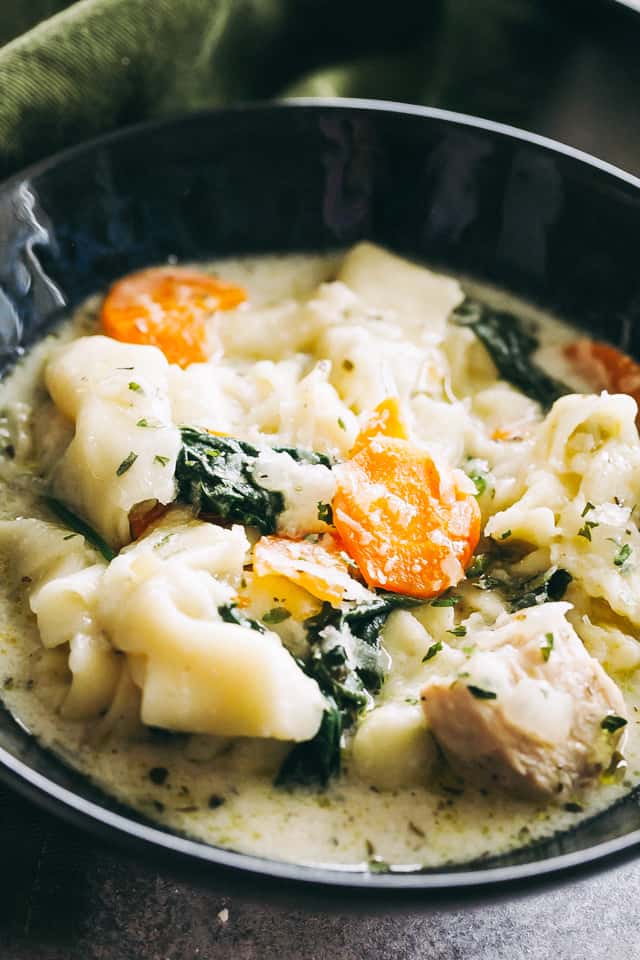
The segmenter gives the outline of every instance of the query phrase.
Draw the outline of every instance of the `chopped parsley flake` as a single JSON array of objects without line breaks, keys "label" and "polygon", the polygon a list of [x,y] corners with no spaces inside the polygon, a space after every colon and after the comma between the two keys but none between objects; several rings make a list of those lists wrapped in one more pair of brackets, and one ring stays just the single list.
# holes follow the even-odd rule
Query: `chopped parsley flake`
[{"label": "chopped parsley flake", "polygon": [[449,596],[442,596],[437,598],[431,602],[431,606],[436,607],[453,607],[460,601],[460,597],[455,595]]},{"label": "chopped parsley flake", "polygon": [[629,558],[632,552],[632,547],[628,544],[623,544],[614,558],[614,564],[619,567],[622,567]]},{"label": "chopped parsley flake", "polygon": [[511,529],[508,529],[502,533],[499,538],[500,540],[504,540],[510,537],[512,533]]},{"label": "chopped parsley flake", "polygon": [[320,521],[330,524],[333,522],[333,517],[332,508],[330,504],[319,501],[317,503],[317,516]]},{"label": "chopped parsley flake", "polygon": [[129,390],[142,393],[144,392],[140,384],[134,381],[129,381],[128,386]]},{"label": "chopped parsley flake", "polygon": [[624,718],[614,714],[609,714],[604,717],[600,724],[601,728],[609,733],[615,733],[629,722]]},{"label": "chopped parsley flake", "polygon": [[45,497],[44,501],[50,510],[64,523],[67,528],[85,538],[85,540],[98,550],[108,562],[114,559],[116,554],[108,544],[91,528],[83,521],[70,511],[62,502],[50,497]]},{"label": "chopped parsley flake", "polygon": [[131,451],[129,453],[117,468],[116,473],[117,476],[121,476],[129,470],[137,460],[138,456],[135,452]]},{"label": "chopped parsley flake", "polygon": [[479,473],[470,473],[470,478],[473,482],[476,488],[476,495],[480,496],[486,491],[487,487],[487,477]]},{"label": "chopped parsley flake", "polygon": [[450,634],[457,637],[462,637],[466,636],[467,630],[466,626],[462,625],[459,625],[450,630],[446,631]]},{"label": "chopped parsley flake", "polygon": [[554,634],[550,632],[545,634],[545,638],[543,643],[541,644],[540,648],[543,659],[546,663],[548,661],[552,651],[554,647]]},{"label": "chopped parsley flake", "polygon": [[283,607],[275,607],[263,614],[262,621],[267,624],[277,624],[289,618],[291,615],[290,611]]},{"label": "chopped parsley flake", "polygon": [[420,702],[419,701],[416,697],[409,697],[405,698],[405,703],[412,705],[416,705]]},{"label": "chopped parsley flake", "polygon": [[374,873],[386,873],[391,871],[389,865],[382,857],[374,856],[369,859],[367,864],[369,872]]},{"label": "chopped parsley flake", "polygon": [[475,556],[466,571],[466,576],[469,578],[475,578],[481,576],[486,570],[490,562],[490,555],[485,553],[486,554],[479,554]]},{"label": "chopped parsley flake", "polygon": [[170,458],[162,455],[154,455],[154,463],[158,463],[160,465],[164,467],[170,462]]},{"label": "chopped parsley flake", "polygon": [[339,417],[337,420],[338,425],[343,431],[347,429],[344,422],[342,418]]},{"label": "chopped parsley flake", "polygon": [[441,651],[443,646],[442,641],[438,641],[430,646],[422,660],[423,664],[434,657]]},{"label": "chopped parsley flake", "polygon": [[492,691],[484,689],[474,685],[468,684],[467,688],[469,691],[475,698],[480,699],[492,700],[497,699],[497,694]]},{"label": "chopped parsley flake", "polygon": [[154,544],[153,549],[155,550],[159,549],[163,546],[172,538],[173,534],[169,533],[164,535],[161,539]]},{"label": "chopped parsley flake", "polygon": [[582,528],[578,531],[578,535],[587,539],[590,543],[592,539],[591,530],[599,525],[597,522],[591,521],[586,521]]},{"label": "chopped parsley flake", "polygon": [[76,533],[72,533],[63,537],[63,541],[67,541],[77,536],[77,534]]},{"label": "chopped parsley flake", "polygon": [[580,517],[584,518],[587,514],[589,512],[595,508],[594,504],[588,501],[585,505]]}]

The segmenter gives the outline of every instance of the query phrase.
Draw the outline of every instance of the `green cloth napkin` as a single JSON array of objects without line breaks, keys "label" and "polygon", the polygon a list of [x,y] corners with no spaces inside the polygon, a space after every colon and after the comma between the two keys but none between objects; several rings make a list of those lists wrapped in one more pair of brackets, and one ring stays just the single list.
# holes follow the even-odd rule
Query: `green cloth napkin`
[{"label": "green cloth napkin", "polygon": [[286,96],[365,96],[432,104],[479,114],[526,126],[535,106],[556,73],[571,34],[570,20],[539,0],[287,0],[57,0],[0,0],[0,125],[0,177],[64,147],[127,123],[226,103]]}]

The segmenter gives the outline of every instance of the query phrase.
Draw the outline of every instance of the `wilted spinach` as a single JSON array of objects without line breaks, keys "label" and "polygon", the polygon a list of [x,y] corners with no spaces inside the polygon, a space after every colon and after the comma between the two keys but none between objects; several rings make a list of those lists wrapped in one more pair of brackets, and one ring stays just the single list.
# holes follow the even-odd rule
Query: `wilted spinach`
[{"label": "wilted spinach", "polygon": [[572,580],[571,574],[561,568],[553,567],[542,573],[528,578],[512,578],[505,564],[505,558],[499,551],[478,554],[467,570],[467,576],[479,590],[499,590],[502,594],[510,612],[513,613],[526,608],[548,602],[561,600]]},{"label": "wilted spinach", "polygon": [[342,734],[342,721],[341,714],[336,704],[328,696],[327,705],[319,730],[313,739],[296,745],[287,756],[282,765],[275,781],[277,786],[300,784],[314,784],[325,785],[331,777],[340,773],[340,746]]},{"label": "wilted spinach", "polygon": [[507,593],[509,604],[510,612],[515,612],[522,609],[551,601],[561,600],[572,580],[572,575],[563,569],[552,568],[546,572],[528,580],[515,582],[511,584]]},{"label": "wilted spinach", "polygon": [[[277,517],[285,508],[283,493],[262,487],[255,474],[255,465],[260,452],[254,445],[233,438],[216,436],[190,427],[181,429],[182,443],[176,466],[177,500],[192,505],[197,513],[203,512],[211,514],[221,520],[257,527],[263,534],[272,534],[276,531]],[[275,448],[275,452],[286,454],[298,463],[331,466],[331,460],[323,454],[289,447]]]},{"label": "wilted spinach", "polygon": [[104,541],[102,537],[83,520],[73,513],[65,504],[53,497],[45,496],[43,500],[49,509],[67,528],[82,536],[109,562],[115,558],[116,552]]},{"label": "wilted spinach", "polygon": [[340,744],[343,731],[351,726],[370,701],[371,694],[380,690],[384,677],[384,658],[380,645],[380,635],[386,619],[394,609],[419,605],[423,601],[397,594],[380,593],[370,602],[357,604],[346,610],[336,609],[326,602],[318,614],[304,622],[311,654],[301,666],[316,681],[329,703],[319,730],[312,740],[297,745],[288,756],[281,768],[276,780],[276,785],[305,784],[326,785],[330,776],[340,771]]},{"label": "wilted spinach", "polygon": [[454,312],[452,319],[461,326],[469,326],[491,355],[501,377],[509,382],[547,409],[562,395],[571,392],[570,388],[553,378],[532,361],[531,357],[539,345],[537,338],[523,328],[521,321],[512,314],[494,310],[468,297]]},{"label": "wilted spinach", "polygon": [[229,623],[246,627],[261,633],[265,633],[265,627],[258,621],[247,617],[238,607],[235,603],[231,603],[218,606],[218,612],[223,622]]}]

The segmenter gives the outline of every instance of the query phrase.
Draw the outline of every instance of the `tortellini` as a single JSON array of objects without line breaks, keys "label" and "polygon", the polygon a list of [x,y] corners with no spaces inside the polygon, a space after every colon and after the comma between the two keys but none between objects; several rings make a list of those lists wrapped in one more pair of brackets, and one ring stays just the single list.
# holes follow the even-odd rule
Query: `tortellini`
[{"label": "tortellini", "polygon": [[127,653],[134,666],[133,679],[142,689],[141,715],[143,723],[175,730],[231,736],[264,737],[286,740],[305,740],[313,737],[319,726],[326,703],[315,682],[303,673],[276,634],[222,621],[219,609],[234,603],[249,545],[241,526],[228,530],[192,519],[183,511],[175,511],[139,542],[124,549],[109,567],[103,579],[99,601],[99,616],[115,647]]},{"label": "tortellini", "polygon": [[388,311],[395,322],[414,340],[422,338],[438,342],[443,337],[448,317],[452,310],[462,302],[464,295],[457,281],[429,271],[370,243],[360,243],[351,250],[344,259],[337,278],[347,285],[373,309]]},{"label": "tortellini", "polygon": [[633,512],[640,500],[640,446],[635,422],[636,404],[629,396],[603,394],[596,396],[569,395],[558,399],[539,429],[530,462],[522,468],[517,483],[519,496],[512,504],[489,519],[484,532],[498,541],[507,536],[538,547],[548,547],[551,565],[565,569],[577,580],[589,597],[603,598],[614,612],[640,626],[640,574],[637,564],[640,554],[640,535]]},{"label": "tortellini", "polygon": [[83,337],[62,348],[46,367],[46,384],[57,407],[75,423],[75,435],[54,473],[54,489],[59,497],[68,503],[93,525],[109,544],[118,547],[130,541],[129,512],[139,502],[155,499],[166,504],[174,499],[174,468],[180,444],[180,433],[172,421],[168,382],[168,362],[156,347],[125,344],[102,336]]},{"label": "tortellini", "polygon": [[[127,713],[131,682],[141,689],[141,720],[146,724],[185,732],[295,740],[310,739],[318,728],[326,704],[315,682],[304,674],[276,634],[223,621],[220,610],[234,605],[249,545],[241,526],[228,530],[193,519],[188,511],[174,510],[143,539],[124,550],[108,567],[89,550],[82,538],[41,520],[19,520],[0,524],[0,543],[16,553],[16,575],[29,578],[29,604],[37,619],[41,642],[47,649],[67,645],[71,683],[60,710],[68,719],[88,719],[106,712]],[[127,654],[127,677],[121,676]]]},{"label": "tortellini", "polygon": [[68,648],[68,668],[70,672],[70,683],[61,702],[61,713],[67,718],[77,720],[95,718],[110,706],[123,667],[123,658],[115,651],[104,632],[97,616],[97,600],[106,565],[87,545],[83,538],[47,522],[33,519],[21,519],[0,524],[0,544],[10,551],[14,559],[16,577],[28,579],[29,605],[36,617],[42,643],[47,649]]}]

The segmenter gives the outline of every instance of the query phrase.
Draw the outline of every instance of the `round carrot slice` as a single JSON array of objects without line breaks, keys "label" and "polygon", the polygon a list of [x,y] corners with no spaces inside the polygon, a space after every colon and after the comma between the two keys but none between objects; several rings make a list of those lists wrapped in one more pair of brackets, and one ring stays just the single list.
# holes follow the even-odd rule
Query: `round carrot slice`
[{"label": "round carrot slice", "polygon": [[610,345],[587,338],[583,338],[568,344],[564,347],[564,354],[571,362],[575,369],[595,391],[605,390],[629,395],[634,398],[640,407],[640,365],[625,353]]},{"label": "round carrot slice", "polygon": [[352,457],[375,437],[381,435],[404,439],[408,439],[408,434],[406,426],[402,418],[399,398],[391,396],[386,398],[376,407],[368,421],[358,435],[351,451]]},{"label": "round carrot slice", "polygon": [[194,362],[206,361],[210,353],[208,341],[207,321],[216,310],[231,309],[246,300],[246,292],[241,288],[188,268],[164,266],[150,268],[128,275],[114,284],[109,291],[102,306],[101,315],[102,326],[106,334],[120,341],[159,347],[170,362],[184,367]]},{"label": "round carrot slice", "polygon": [[438,466],[427,452],[401,439],[378,436],[350,460],[333,468],[337,481],[337,491],[333,501],[333,519],[346,550],[356,563],[369,586],[426,598],[432,597],[457,584],[464,576],[464,569],[470,560],[480,535],[481,515],[471,483],[461,471]]}]

